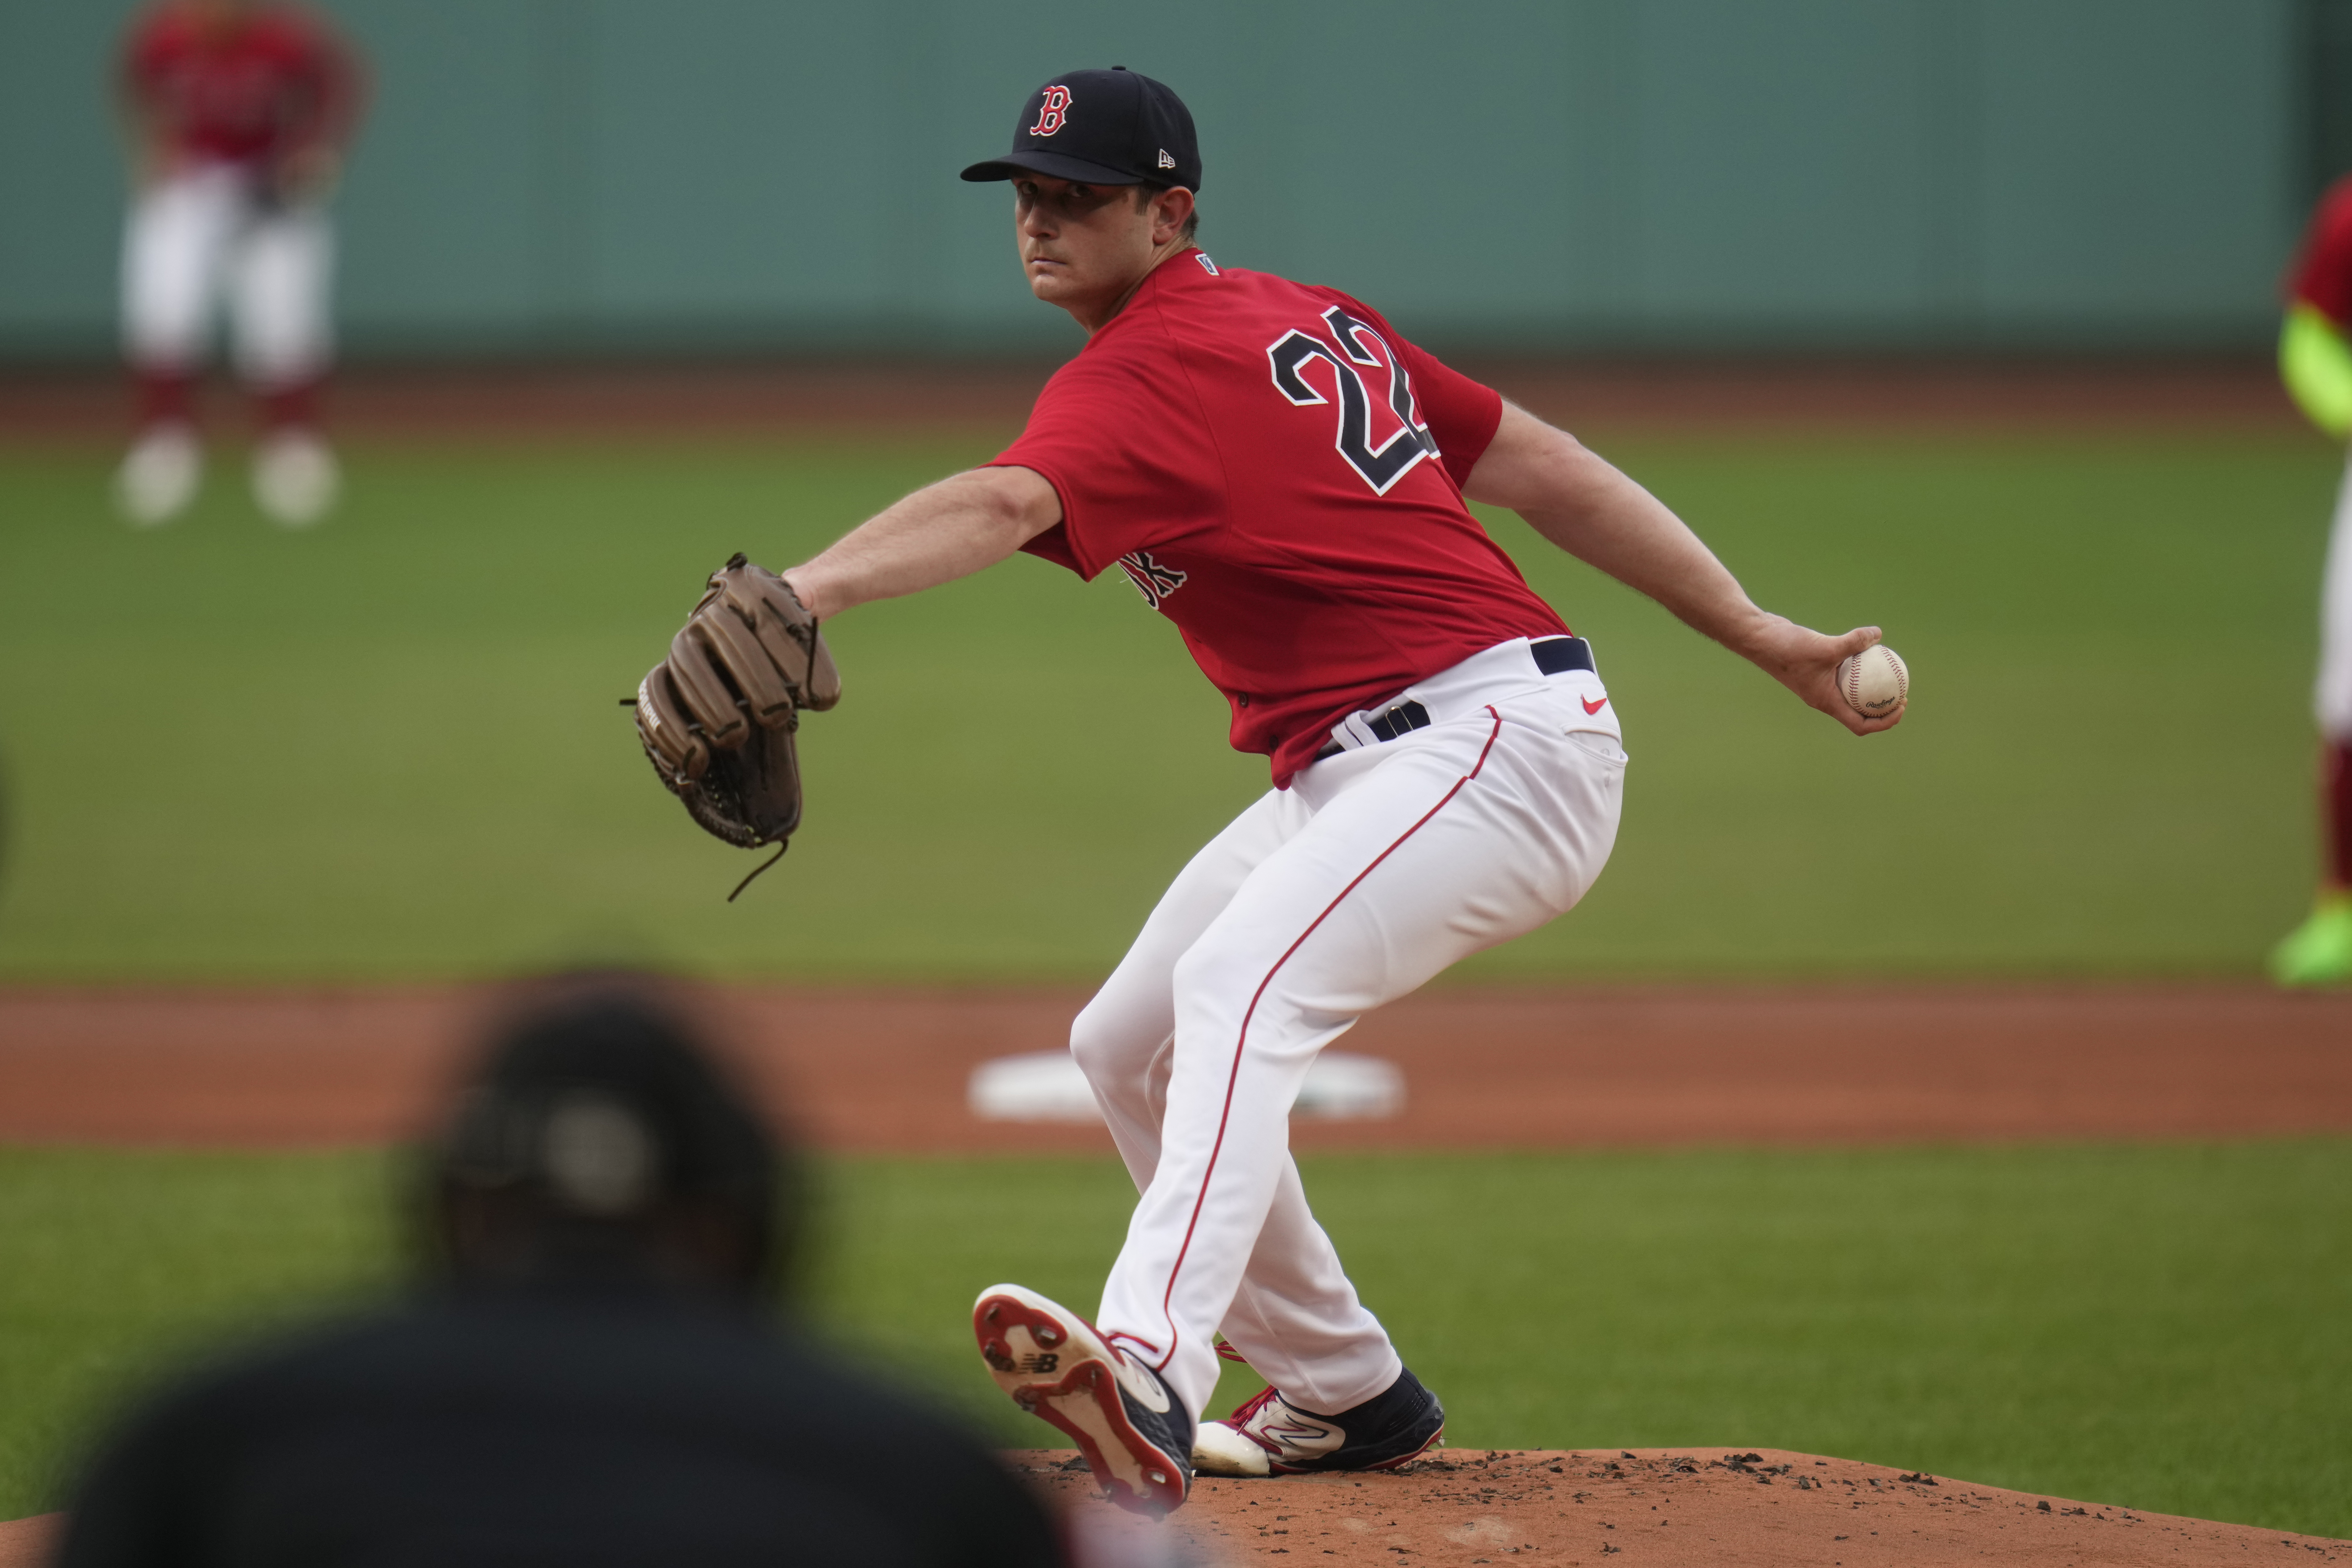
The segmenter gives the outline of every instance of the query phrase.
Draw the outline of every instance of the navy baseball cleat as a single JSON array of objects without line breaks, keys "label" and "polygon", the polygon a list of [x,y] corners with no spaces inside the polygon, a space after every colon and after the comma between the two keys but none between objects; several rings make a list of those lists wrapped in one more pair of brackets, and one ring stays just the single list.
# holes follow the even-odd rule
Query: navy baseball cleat
[{"label": "navy baseball cleat", "polygon": [[1148,1516],[1161,1517],[1185,1501],[1191,1480],[1192,1418],[1154,1370],[1108,1344],[1090,1322],[1037,1293],[1006,1283],[982,1291],[974,1307],[974,1327],[981,1352],[997,1383],[1019,1405],[1060,1429],[1075,1442],[1095,1479],[1116,1505]]},{"label": "navy baseball cleat", "polygon": [[1324,1471],[1370,1471],[1392,1468],[1409,1462],[1437,1442],[1444,1429],[1444,1413],[1439,1400],[1405,1369],[1386,1392],[1338,1415],[1316,1415],[1290,1404],[1270,1386],[1222,1420],[1202,1423],[1195,1438],[1192,1464],[1202,1475],[1260,1476]]}]

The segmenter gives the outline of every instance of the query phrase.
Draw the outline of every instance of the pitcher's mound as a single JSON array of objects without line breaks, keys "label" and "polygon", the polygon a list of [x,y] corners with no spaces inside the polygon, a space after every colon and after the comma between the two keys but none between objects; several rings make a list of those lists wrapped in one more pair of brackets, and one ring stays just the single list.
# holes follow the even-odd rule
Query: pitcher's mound
[{"label": "pitcher's mound", "polygon": [[[2072,1501],[1782,1450],[1576,1451],[1444,1449],[1387,1475],[1291,1477],[1255,1480],[1203,1479],[1172,1525],[1207,1563],[1238,1563],[1282,1554],[1306,1563],[1401,1565],[1534,1562],[1589,1568],[1715,1568],[1727,1563],[1834,1568],[1948,1568],[1986,1563],[2187,1568],[2352,1563],[2352,1543]],[[1073,1451],[1036,1451],[1008,1456],[1066,1506],[1107,1512]]]}]

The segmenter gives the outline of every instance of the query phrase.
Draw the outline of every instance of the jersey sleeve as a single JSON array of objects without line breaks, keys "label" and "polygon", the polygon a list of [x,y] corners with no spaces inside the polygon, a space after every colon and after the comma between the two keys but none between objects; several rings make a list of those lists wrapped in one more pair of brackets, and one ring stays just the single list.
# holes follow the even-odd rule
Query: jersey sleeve
[{"label": "jersey sleeve", "polygon": [[310,90],[288,138],[292,147],[305,149],[315,147],[339,151],[349,143],[365,103],[366,74],[348,42],[324,19],[306,12],[299,18],[299,46]]},{"label": "jersey sleeve", "polygon": [[2329,187],[2316,210],[2288,275],[2286,290],[2291,302],[2311,307],[2339,328],[2352,323],[2352,175]]},{"label": "jersey sleeve", "polygon": [[1058,372],[1041,395],[1020,437],[987,465],[1026,467],[1052,483],[1062,503],[1063,521],[1023,548],[1091,579],[1123,555],[1159,543],[1223,511],[1223,473],[1181,373],[1171,364],[1155,373],[1145,361],[1108,355],[1093,363],[1085,354]]},{"label": "jersey sleeve", "polygon": [[1503,405],[1500,394],[1454,369],[1403,337],[1378,312],[1349,297],[1339,295],[1351,311],[1372,322],[1405,364],[1422,418],[1437,439],[1444,463],[1457,489],[1466,484],[1468,476],[1499,428]]},{"label": "jersey sleeve", "polygon": [[142,116],[152,114],[160,107],[155,99],[155,80],[166,47],[161,15],[150,9],[136,15],[123,37],[116,62],[118,89],[122,103]]}]

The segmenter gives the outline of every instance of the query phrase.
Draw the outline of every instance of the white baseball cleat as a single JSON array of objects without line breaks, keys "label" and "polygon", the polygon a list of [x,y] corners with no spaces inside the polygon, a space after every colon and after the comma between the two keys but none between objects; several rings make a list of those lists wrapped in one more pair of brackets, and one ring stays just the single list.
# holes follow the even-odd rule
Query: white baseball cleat
[{"label": "white baseball cleat", "polygon": [[150,428],[136,440],[117,469],[113,487],[117,506],[128,521],[138,527],[155,527],[173,521],[189,507],[200,487],[203,467],[203,450],[193,430],[184,424],[171,424]]},{"label": "white baseball cleat", "polygon": [[1261,1478],[1272,1475],[1270,1450],[1244,1434],[1228,1420],[1203,1421],[1196,1430],[1192,1459],[1196,1474],[1229,1477]]},{"label": "white baseball cleat", "polygon": [[308,527],[322,520],[334,508],[341,488],[340,465],[328,445],[312,432],[288,429],[267,437],[256,450],[252,461],[251,482],[256,501],[269,518],[287,528]]},{"label": "white baseball cleat", "polygon": [[982,1291],[974,1307],[974,1327],[981,1352],[999,1386],[1021,1406],[1057,1427],[1074,1441],[1097,1481],[1118,1506],[1151,1517],[1162,1516],[1184,1502],[1191,1482],[1192,1418],[1155,1371],[1108,1343],[1090,1322],[1037,1293],[1006,1283]]}]

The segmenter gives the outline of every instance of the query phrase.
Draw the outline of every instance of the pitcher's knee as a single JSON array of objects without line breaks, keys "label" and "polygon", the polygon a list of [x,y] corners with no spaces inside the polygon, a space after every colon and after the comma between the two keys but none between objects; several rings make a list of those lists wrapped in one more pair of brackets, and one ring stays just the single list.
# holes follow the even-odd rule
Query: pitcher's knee
[{"label": "pitcher's knee", "polygon": [[1272,962],[1212,927],[1177,962],[1171,975],[1179,1017],[1205,1005],[1231,1010],[1235,1005],[1245,1006],[1248,995],[1265,979]]},{"label": "pitcher's knee", "polygon": [[1145,1026],[1098,996],[1077,1015],[1070,1029],[1070,1053],[1091,1084],[1108,1085],[1137,1079],[1148,1070],[1150,1063],[1167,1037],[1165,1029]]}]

